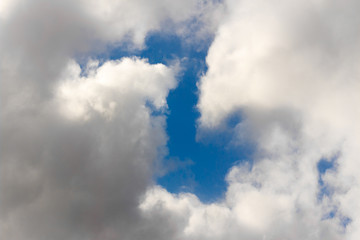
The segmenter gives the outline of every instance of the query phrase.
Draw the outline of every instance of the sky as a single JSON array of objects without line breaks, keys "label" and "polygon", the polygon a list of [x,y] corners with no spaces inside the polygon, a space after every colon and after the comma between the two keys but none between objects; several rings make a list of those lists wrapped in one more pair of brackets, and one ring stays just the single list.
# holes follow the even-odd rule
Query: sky
[{"label": "sky", "polygon": [[360,25],[358,1],[314,0],[182,0],[131,0],[1,0],[0,6],[0,237],[9,240],[162,240],[211,240],[230,239],[259,240],[298,239],[357,240],[360,236],[360,145],[360,70]]}]

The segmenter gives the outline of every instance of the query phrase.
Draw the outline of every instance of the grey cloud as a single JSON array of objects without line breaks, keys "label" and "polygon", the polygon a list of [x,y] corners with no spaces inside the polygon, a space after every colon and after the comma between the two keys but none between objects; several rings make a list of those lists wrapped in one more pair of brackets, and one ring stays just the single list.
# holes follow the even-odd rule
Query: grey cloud
[{"label": "grey cloud", "polygon": [[40,0],[14,1],[4,0],[4,6],[0,6],[1,13],[4,17],[0,20],[1,79],[8,79],[2,82],[2,98],[8,95],[14,95],[21,89],[25,89],[23,94],[33,94],[32,98],[49,95],[53,83],[57,78],[69,59],[75,57],[87,57],[86,53],[97,53],[105,50],[107,46],[117,46],[126,43],[132,48],[142,48],[148,32],[163,29],[175,32],[184,33],[183,24],[200,15],[207,3],[203,1],[194,1],[190,0],[179,2],[170,2],[166,0],[162,0],[150,3],[142,0],[134,1],[117,0],[113,1],[99,1],[95,0],[87,1],[48,1]]},{"label": "grey cloud", "polygon": [[[141,80],[148,84],[158,84],[156,98],[165,97],[169,88],[175,84],[171,70],[158,66],[151,66],[145,62],[128,60],[109,66],[113,69],[120,69],[115,75],[109,75],[109,80],[122,86],[118,88],[109,88],[110,93],[103,95],[120,104],[116,109],[111,119],[92,108],[88,109],[89,116],[86,120],[69,118],[59,108],[59,101],[47,102],[37,106],[37,112],[28,110],[2,116],[3,122],[1,132],[2,139],[1,154],[1,193],[0,197],[1,207],[1,234],[6,239],[92,239],[96,238],[109,239],[120,236],[137,232],[133,226],[139,219],[137,207],[141,196],[151,181],[153,164],[161,158],[161,150],[165,145],[167,139],[164,130],[164,116],[152,117],[151,110],[145,107],[147,95],[141,85]],[[131,70],[143,71],[147,77],[154,78],[148,82],[139,78],[131,78]],[[133,65],[133,69],[121,73],[121,64]],[[121,85],[125,82],[139,81],[137,86]],[[111,92],[119,94],[119,91],[129,91],[113,99]],[[119,78],[118,73],[127,74],[129,79]],[[98,71],[109,74],[109,68],[101,71],[101,66]],[[95,97],[102,97],[103,92],[99,91]],[[80,94],[75,87],[73,94]],[[77,79],[68,80],[77,83]],[[90,96],[86,101],[92,101]],[[98,86],[94,90],[101,90]],[[169,87],[165,86],[168,81]],[[86,83],[86,79],[81,80]]]},{"label": "grey cloud", "polygon": [[[32,239],[77,239],[141,239],[151,230],[141,230],[142,218],[138,209],[140,198],[151,184],[154,167],[166,152],[165,115],[153,116],[147,105],[148,101],[159,111],[166,107],[166,97],[169,90],[175,86],[175,70],[161,65],[150,65],[145,60],[133,59],[104,63],[100,66],[93,63],[88,72],[82,72],[72,58],[79,56],[86,58],[87,54],[102,51],[107,44],[121,44],[127,41],[140,48],[147,33],[161,28],[166,19],[176,24],[192,17],[197,11],[196,2],[189,1],[173,5],[165,1],[152,2],[151,6],[145,1],[90,1],[53,1],[34,0],[28,1],[5,2],[0,8],[0,60],[1,102],[0,227],[0,237],[13,240]],[[7,4],[13,8],[6,8]]]},{"label": "grey cloud", "polygon": [[166,107],[166,97],[169,90],[175,86],[175,70],[161,65],[150,65],[145,60],[133,59],[104,63],[100,66],[93,63],[88,70],[83,72],[73,58],[86,58],[93,53],[103,51],[108,44],[115,45],[128,42],[137,48],[141,48],[147,33],[164,27],[166,21],[176,25],[187,20],[197,14],[197,3],[192,0],[171,5],[166,1],[157,1],[150,4],[146,1],[66,1],[21,0],[13,2],[5,0],[0,6],[0,40],[1,124],[0,203],[0,237],[14,240],[31,239],[119,239],[140,239],[143,234],[138,228],[142,218],[138,209],[140,198],[152,181],[154,167],[166,152],[165,115],[153,116],[147,105],[147,101],[160,111]]}]

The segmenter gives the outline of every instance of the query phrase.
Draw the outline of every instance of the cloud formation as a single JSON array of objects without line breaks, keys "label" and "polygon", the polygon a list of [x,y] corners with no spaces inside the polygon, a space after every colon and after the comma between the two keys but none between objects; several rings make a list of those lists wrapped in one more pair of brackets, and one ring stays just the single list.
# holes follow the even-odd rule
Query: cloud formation
[{"label": "cloud formation", "polygon": [[153,164],[165,154],[165,146],[167,139],[164,129],[165,119],[163,114],[156,116],[151,115],[153,110],[161,111],[166,105],[165,99],[168,91],[176,85],[173,70],[163,65],[150,65],[146,61],[137,59],[124,59],[120,61],[106,62],[99,67],[93,64],[85,76],[80,76],[80,67],[75,62],[71,62],[65,71],[53,99],[36,106],[23,106],[12,111],[2,113],[1,188],[1,235],[8,239],[111,239],[132,226],[137,220],[137,209],[139,198],[151,181]]},{"label": "cloud formation", "polygon": [[[165,114],[167,92],[176,86],[176,67],[168,67],[160,64],[152,65],[145,60],[136,58],[125,58],[120,60],[100,62],[96,60],[89,60],[87,66],[80,66],[76,59],[86,63],[87,55],[101,51],[106,45],[128,42],[140,47],[147,32],[160,28],[164,20],[169,19],[175,23],[185,20],[192,14],[192,10],[172,12],[168,9],[162,10],[163,15],[147,12],[152,19],[150,23],[135,4],[142,5],[142,1],[133,2],[131,8],[127,9],[127,1],[118,1],[117,5],[107,5],[102,1],[92,1],[99,9],[106,8],[99,16],[87,9],[88,3],[79,1],[20,1],[2,1],[0,25],[1,137],[0,190],[0,238],[17,240],[28,239],[117,239],[120,235],[124,239],[135,239],[130,235],[135,234],[139,220],[138,205],[140,197],[152,182],[153,168],[166,152]],[[117,23],[122,19],[112,19],[125,14],[134,14],[130,18],[139,20],[129,25]],[[153,9],[157,11],[165,2],[160,1]],[[117,11],[116,16],[107,15],[106,11]],[[110,21],[115,21],[118,25],[112,26]],[[194,6],[185,3],[184,8]],[[141,28],[141,34],[133,33]]]},{"label": "cloud formation", "polygon": [[[240,112],[244,120],[236,126],[236,140],[240,145],[249,140],[254,143],[257,149],[252,166],[237,166],[230,171],[228,177],[229,187],[227,195],[235,204],[238,220],[259,231],[258,240],[262,234],[268,239],[345,239],[358,239],[359,215],[357,202],[359,191],[359,180],[358,164],[360,132],[357,123],[360,119],[359,109],[355,106],[360,100],[359,94],[360,84],[357,64],[359,60],[359,23],[355,9],[360,8],[356,0],[344,3],[332,1],[228,1],[228,15],[220,27],[207,57],[208,71],[201,81],[199,87],[201,92],[198,107],[201,112],[200,125],[205,128],[218,126],[225,119],[234,112]],[[318,163],[325,159],[334,161],[334,166],[322,175],[317,168]],[[322,193],[323,189],[326,185],[327,193]]]},{"label": "cloud formation", "polygon": [[[149,239],[247,239],[345,239],[354,240],[360,237],[360,208],[357,201],[360,197],[359,142],[360,99],[359,62],[359,3],[354,0],[345,2],[316,0],[296,1],[226,0],[222,6],[210,1],[89,1],[4,0],[0,4],[0,74],[1,90],[0,234],[2,238],[12,240],[28,240]],[[168,91],[176,87],[177,66],[152,65],[142,58],[125,58],[114,61],[88,60],[87,56],[105,49],[107,45],[129,45],[140,49],[148,32],[173,30],[182,34],[195,30],[188,24],[194,20],[210,22],[197,33],[213,31],[216,26],[215,37],[207,56],[208,71],[199,81],[199,130],[217,129],[234,113],[241,113],[242,119],[234,129],[234,142],[239,145],[251,143],[257,148],[252,160],[243,162],[229,170],[227,177],[228,187],[224,198],[211,204],[202,203],[195,195],[187,193],[171,194],[153,182],[154,167],[166,154],[165,110]],[[318,164],[329,161],[330,169],[319,170]]]}]

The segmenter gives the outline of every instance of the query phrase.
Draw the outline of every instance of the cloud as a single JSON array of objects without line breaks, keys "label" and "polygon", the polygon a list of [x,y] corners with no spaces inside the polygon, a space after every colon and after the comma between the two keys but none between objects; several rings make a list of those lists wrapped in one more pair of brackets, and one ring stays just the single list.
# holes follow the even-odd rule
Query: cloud
[{"label": "cloud", "polygon": [[[360,24],[355,11],[359,6],[356,1],[341,3],[333,1],[282,1],[278,2],[248,1],[227,1],[228,14],[221,26],[207,56],[208,71],[199,84],[200,96],[198,107],[201,113],[200,126],[204,128],[216,128],[232,113],[240,111],[245,119],[235,127],[237,132],[235,137],[240,144],[249,141],[255,144],[257,149],[252,167],[245,171],[243,166],[234,167],[228,175],[229,187],[226,198],[234,199],[240,220],[262,233],[269,239],[285,238],[298,239],[343,239],[342,230],[347,239],[356,239],[360,213],[355,203],[359,193],[359,174],[357,166],[359,152],[356,146],[360,138],[359,128],[357,123],[360,119],[359,110],[353,105],[360,100],[358,92],[360,88],[359,73],[356,63],[360,56],[357,42],[360,37],[357,30]],[[322,159],[330,159],[337,155],[336,167],[325,173],[327,186],[332,192],[319,200],[319,173],[316,165]],[[349,224],[344,222],[344,218],[352,219]],[[332,233],[328,228],[337,229]]]},{"label": "cloud", "polygon": [[1,84],[0,119],[1,124],[0,203],[0,237],[13,240],[32,239],[119,239],[139,239],[144,232],[139,230],[143,219],[138,207],[140,199],[152,181],[155,166],[166,155],[165,110],[168,91],[176,86],[177,66],[151,65],[145,59],[129,58],[113,61],[87,59],[111,47],[122,46],[133,48],[142,48],[148,32],[163,30],[181,33],[185,28],[180,25],[187,23],[200,14],[206,3],[202,1],[183,1],[178,3],[166,1],[149,2],[145,1],[68,1],[20,0],[16,1],[1,1],[0,10],[0,80]]},{"label": "cloud", "polygon": [[[140,207],[145,213],[154,217],[170,219],[166,229],[173,229],[170,239],[358,239],[359,235],[359,176],[358,164],[360,132],[358,125],[360,113],[355,103],[360,102],[359,94],[360,84],[357,63],[359,59],[359,23],[355,9],[359,7],[356,1],[342,3],[328,1],[226,1],[227,13],[222,20],[207,57],[208,70],[199,83],[200,94],[198,108],[201,113],[199,125],[201,131],[221,129],[222,124],[235,113],[241,113],[242,120],[234,129],[234,141],[240,145],[250,143],[257,147],[252,161],[241,163],[231,168],[227,176],[228,188],[224,199],[211,204],[203,204],[192,194],[171,194],[157,186],[148,192]],[[320,161],[333,161],[332,167],[323,173],[317,168]]]},{"label": "cloud", "polygon": [[106,62],[99,67],[97,62],[89,62],[85,77],[81,77],[81,70],[79,65],[74,62],[70,63],[64,75],[67,79],[60,81],[56,94],[58,104],[63,114],[70,119],[76,119],[87,120],[96,112],[110,121],[119,114],[115,109],[126,109],[126,104],[131,105],[150,103],[156,109],[160,110],[167,107],[166,98],[169,89],[174,88],[176,83],[174,77],[175,71],[161,64],[150,65],[145,61],[147,60],[124,58],[120,60]]},{"label": "cloud", "polygon": [[[70,58],[75,58],[85,63],[88,55],[95,55],[104,51],[109,47],[123,46],[125,48],[134,49],[144,47],[145,38],[148,33],[160,30],[178,33],[184,33],[186,27],[195,17],[200,16],[208,4],[204,1],[195,1],[189,0],[178,3],[172,1],[162,0],[150,2],[141,0],[131,1],[118,0],[114,1],[99,1],[95,0],[87,1],[46,1],[42,0],[10,1],[5,0],[0,7],[0,53],[1,78],[9,80],[3,83],[2,96],[13,95],[17,92],[24,79],[28,81],[26,92],[36,91],[40,98],[48,95],[49,89],[67,64]],[[203,26],[207,22],[199,20],[197,24]]]},{"label": "cloud", "polygon": [[80,67],[72,60],[64,73],[53,99],[42,103],[34,108],[25,106],[10,113],[2,113],[1,188],[1,235],[8,239],[90,239],[99,238],[112,239],[111,235],[118,235],[127,229],[132,227],[137,220],[137,207],[139,199],[152,179],[152,167],[164,152],[167,139],[164,129],[165,115],[153,116],[149,104],[160,111],[167,106],[165,99],[169,90],[176,85],[173,70],[163,65],[150,65],[144,60],[127,58],[117,61],[106,62],[100,66],[93,65],[87,76],[81,76]]},{"label": "cloud", "polygon": [[[112,1],[108,0],[102,1],[94,0],[86,1],[82,0],[72,1],[60,1],[28,0],[29,1],[17,0],[15,1],[3,0],[0,6],[0,10],[1,18],[13,27],[15,25],[23,29],[18,29],[15,31],[21,34],[21,30],[30,37],[28,32],[35,29],[34,37],[60,37],[65,39],[75,37],[85,33],[76,31],[71,34],[66,35],[62,35],[63,31],[71,31],[80,27],[84,30],[92,30],[91,34],[86,36],[94,40],[114,43],[127,40],[137,45],[142,45],[148,32],[175,26],[180,27],[179,23],[183,23],[192,19],[200,15],[208,15],[209,11],[204,12],[204,9],[213,9],[215,5],[212,1],[193,0],[186,0],[179,3],[167,0],[160,0],[154,1],[150,4],[148,1],[140,0],[130,1],[118,0]],[[65,43],[69,44],[71,41],[66,41]],[[26,26],[28,31],[24,31]],[[81,39],[82,42],[87,39]]]},{"label": "cloud", "polygon": [[[213,239],[358,239],[360,226],[359,189],[360,176],[358,163],[360,135],[359,125],[360,113],[356,105],[359,101],[359,24],[356,1],[341,2],[333,1],[225,1],[224,5],[209,1],[125,1],[20,1],[3,1],[0,6],[0,66],[1,98],[0,227],[1,237],[12,240],[73,239]],[[207,57],[208,70],[199,83],[200,131],[215,130],[232,114],[240,112],[243,119],[234,129],[234,142],[241,144],[253,143],[256,148],[252,161],[234,166],[227,175],[228,188],[224,199],[205,205],[195,195],[186,193],[172,194],[153,183],[154,166],[166,155],[165,109],[167,93],[176,86],[176,66],[152,65],[142,58],[124,58],[116,61],[88,60],[88,56],[112,46],[129,44],[135,48],[141,48],[148,33],[154,31],[172,31],[186,35],[188,29],[200,35],[213,31],[218,27]],[[323,173],[318,170],[318,162],[332,160],[334,166]],[[197,28],[190,24],[197,21],[208,25]]]}]

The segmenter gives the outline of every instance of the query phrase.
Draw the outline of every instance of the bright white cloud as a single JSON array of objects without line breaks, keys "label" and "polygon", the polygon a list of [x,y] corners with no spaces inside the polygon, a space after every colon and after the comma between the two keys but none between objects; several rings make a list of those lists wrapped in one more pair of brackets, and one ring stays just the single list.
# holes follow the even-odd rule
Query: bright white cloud
[{"label": "bright white cloud", "polygon": [[[360,112],[356,105],[360,100],[359,90],[360,84],[357,63],[360,57],[358,42],[360,38],[358,29],[360,25],[356,11],[360,5],[355,1],[340,3],[333,1],[281,1],[276,3],[259,1],[228,1],[228,15],[220,28],[207,56],[208,72],[201,80],[199,87],[201,92],[198,106],[201,113],[200,123],[202,127],[216,127],[233,112],[240,111],[245,119],[236,127],[239,143],[249,140],[257,145],[258,152],[251,170],[243,172],[242,167],[234,167],[228,176],[229,186],[227,198],[235,199],[237,211],[241,221],[249,221],[253,218],[249,225],[257,229],[270,239],[284,238],[299,239],[343,239],[341,231],[345,232],[346,239],[357,239],[360,214],[357,202],[360,182],[358,169],[360,131],[357,123],[360,119]],[[318,181],[317,163],[323,158],[331,158],[338,156],[335,162],[336,169],[326,172],[325,183],[332,193],[322,199],[318,199],[320,188]],[[352,221],[344,230],[340,230],[346,217]],[[328,217],[332,210],[335,216]],[[329,228],[335,230],[330,235]]]},{"label": "bright white cloud", "polygon": [[[235,139],[239,144],[251,141],[257,148],[252,165],[242,164],[231,169],[227,177],[229,186],[224,200],[211,204],[202,204],[192,195],[173,195],[157,188],[150,190],[142,205],[142,210],[146,213],[157,211],[173,220],[168,226],[177,222],[179,227],[173,232],[172,239],[359,239],[360,214],[358,205],[360,177],[359,166],[359,151],[360,131],[357,123],[360,119],[360,112],[356,105],[360,100],[360,84],[357,63],[360,57],[359,40],[359,22],[357,16],[358,3],[354,1],[344,3],[319,1],[270,1],[226,1],[227,13],[222,22],[207,57],[208,70],[199,83],[200,95],[198,107],[201,113],[199,122],[202,129],[217,128],[228,117],[235,112],[241,112],[243,119],[235,128]],[[334,159],[334,167],[321,176],[328,193],[324,193],[319,182],[320,174],[316,166],[321,159]]]},{"label": "bright white cloud", "polygon": [[91,117],[90,114],[96,112],[109,120],[115,117],[117,107],[122,109],[124,104],[142,102],[148,102],[153,105],[156,109],[160,110],[167,107],[166,100],[165,100],[169,90],[175,87],[174,71],[161,64],[151,65],[144,60],[125,58],[120,60],[106,62],[98,68],[96,62],[90,62],[85,72],[86,76],[81,77],[81,71],[80,66],[73,62],[68,66],[67,71],[63,74],[67,79],[61,80],[57,92],[57,100],[63,114],[71,119],[80,119],[85,120]]}]

